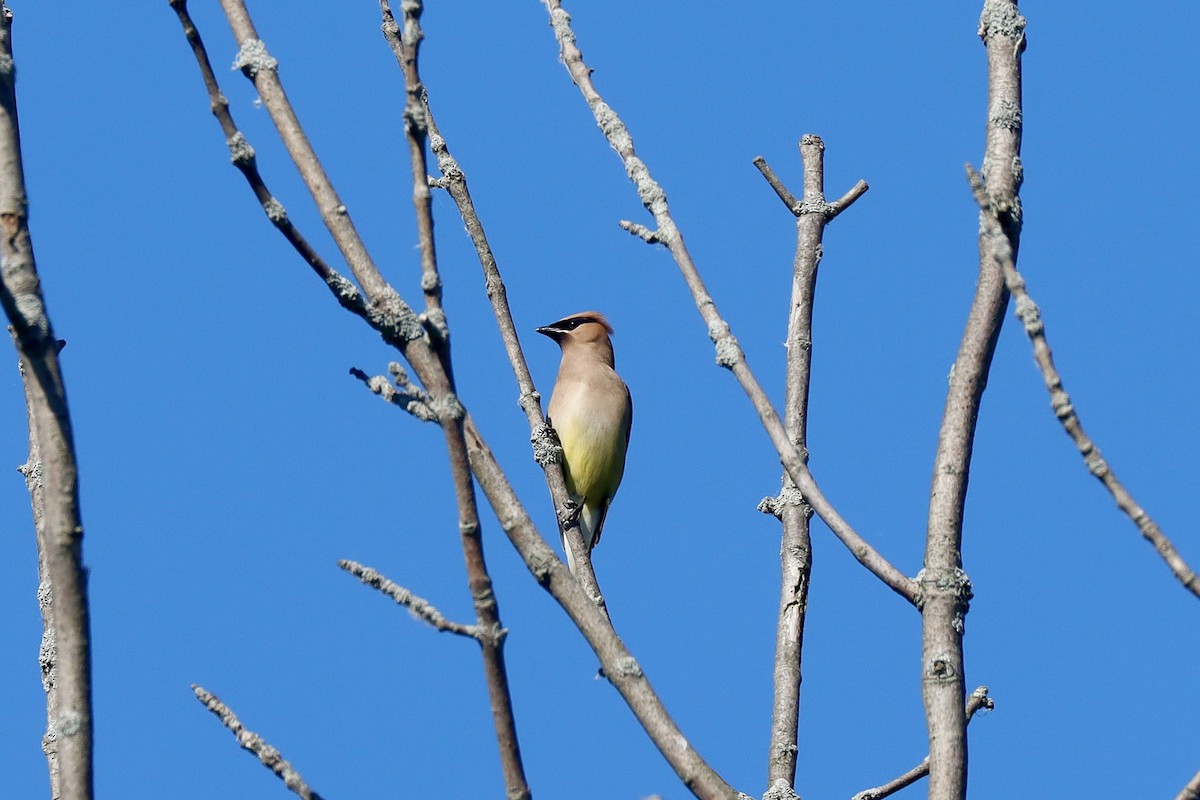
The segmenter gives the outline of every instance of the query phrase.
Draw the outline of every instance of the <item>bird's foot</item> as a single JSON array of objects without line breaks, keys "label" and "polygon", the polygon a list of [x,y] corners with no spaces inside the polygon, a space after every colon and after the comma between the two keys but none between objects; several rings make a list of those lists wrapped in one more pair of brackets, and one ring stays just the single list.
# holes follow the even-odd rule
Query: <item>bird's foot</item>
[{"label": "bird's foot", "polygon": [[583,509],[583,504],[574,501],[568,498],[563,507],[559,509],[557,515],[560,528],[563,532],[568,529],[578,522]]}]

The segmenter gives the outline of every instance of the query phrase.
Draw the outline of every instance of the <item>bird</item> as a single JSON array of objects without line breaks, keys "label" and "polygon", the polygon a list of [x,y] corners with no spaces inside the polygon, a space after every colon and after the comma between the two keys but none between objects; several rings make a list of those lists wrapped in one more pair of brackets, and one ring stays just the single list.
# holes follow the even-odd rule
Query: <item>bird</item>
[{"label": "bird", "polygon": [[[586,311],[567,316],[535,331],[554,340],[561,348],[562,358],[548,408],[548,421],[557,433],[562,447],[564,475],[568,492],[576,504],[581,534],[589,555],[599,541],[609,507],[622,480],[633,415],[633,406],[629,389],[616,372],[611,338],[614,329],[602,313]],[[563,536],[562,544],[572,573],[577,575],[574,557]]]}]

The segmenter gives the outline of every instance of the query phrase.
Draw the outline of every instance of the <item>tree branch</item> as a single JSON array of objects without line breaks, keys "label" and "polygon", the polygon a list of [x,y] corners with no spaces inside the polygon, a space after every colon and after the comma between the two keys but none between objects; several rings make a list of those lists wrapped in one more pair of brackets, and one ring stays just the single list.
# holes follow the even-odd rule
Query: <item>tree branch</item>
[{"label": "tree branch", "polygon": [[971,592],[970,582],[962,567],[961,550],[963,517],[977,418],[1009,296],[994,254],[999,240],[1005,240],[1015,255],[1020,229],[1021,55],[1024,45],[1024,18],[1019,14],[1015,0],[985,0],[979,31],[987,49],[989,107],[984,161],[990,171],[994,201],[1007,217],[1002,230],[993,230],[981,213],[979,240],[979,275],[975,295],[951,375],[933,468],[924,567],[918,577],[922,588],[922,686],[930,743],[930,800],[963,800],[966,791],[967,759],[966,719],[964,713],[965,677],[962,638]]},{"label": "tree branch", "polygon": [[[903,774],[885,784],[855,794],[851,800],[881,800],[910,785],[929,774],[929,757],[927,756],[922,762]],[[983,708],[990,710],[994,709],[994,702],[988,695],[988,688],[980,685],[966,700],[965,712],[966,722],[969,723],[977,711]]]},{"label": "tree branch", "polygon": [[438,422],[438,416],[430,404],[430,399],[427,393],[409,379],[406,372],[398,362],[389,362],[389,371],[392,376],[392,381],[383,376],[372,376],[353,366],[349,371],[351,375],[365,384],[367,388],[387,402],[404,410],[418,420],[429,422]]},{"label": "tree branch", "polygon": [[278,750],[265,741],[260,735],[246,729],[232,710],[216,697],[199,685],[193,684],[192,689],[197,699],[210,711],[220,719],[222,723],[237,739],[240,746],[256,757],[269,769],[284,782],[288,789],[305,800],[322,800],[321,796],[307,785],[300,775]]},{"label": "tree branch", "polygon": [[[812,510],[786,471],[782,478],[783,487],[775,509],[782,524],[781,559],[781,584],[773,675],[774,695],[768,765],[768,785],[772,791],[794,790],[798,747],[798,728],[803,638],[812,563],[812,551],[809,524]],[[797,200],[761,156],[753,160],[763,176],[797,218],[797,238],[791,300],[788,317],[786,391],[784,418],[790,443],[807,463],[806,436],[812,350],[812,317],[824,229],[833,213],[808,213],[809,209],[828,209],[824,196],[823,141],[815,135],[804,135],[799,145],[804,171],[804,200]],[[853,195],[842,207],[848,206],[858,195]]]},{"label": "tree branch", "polygon": [[[339,567],[358,578],[363,584],[379,591],[392,599],[398,604],[408,609],[413,618],[425,622],[439,631],[452,633],[477,640],[485,634],[476,626],[467,625],[449,620],[433,605],[410,590],[392,581],[376,570],[353,560],[342,559],[337,562]],[[503,637],[504,631],[496,631]]]},{"label": "tree branch", "polygon": [[1086,433],[1054,362],[1039,307],[1029,294],[1024,279],[1017,270],[1013,252],[998,232],[1002,223],[998,212],[993,208],[984,178],[968,164],[967,172],[974,196],[983,214],[983,224],[989,228],[996,245],[993,252],[998,268],[1002,270],[1005,282],[1015,301],[1015,312],[1032,344],[1034,359],[1040,370],[1051,401],[1051,406],[1062,427],[1075,444],[1089,472],[1104,485],[1120,510],[1128,516],[1145,539],[1150,542],[1171,571],[1184,587],[1194,595],[1200,598],[1200,576],[1191,568],[1152,518],[1135,500],[1118,478],[1096,444]]},{"label": "tree branch", "polygon": [[1175,800],[1200,800],[1200,772],[1197,772],[1187,784],[1183,788],[1176,797]]},{"label": "tree branch", "polygon": [[406,101],[404,112],[404,128],[409,149],[413,188],[413,200],[421,259],[421,285],[425,302],[424,322],[448,376],[453,377],[448,324],[442,304],[443,284],[438,266],[432,209],[432,195],[428,181],[426,146],[428,131],[423,103],[424,88],[419,71],[419,51],[424,35],[419,22],[424,9],[422,0],[402,0],[403,27],[397,23],[388,0],[380,0],[383,33],[405,77]]},{"label": "tree branch", "polygon": [[190,16],[186,0],[169,0],[170,5],[176,12],[199,69],[209,97],[211,110],[221,127],[230,150],[232,163],[243,175],[270,221],[314,272],[322,279],[341,305],[370,323],[373,319],[361,294],[351,281],[332,268],[316,251],[287,215],[284,205],[271,193],[257,168],[257,157],[254,149],[235,123],[226,98],[221,91],[201,36]]},{"label": "tree branch", "polygon": [[783,424],[747,363],[739,344],[717,309],[702,280],[669,210],[665,192],[651,176],[647,166],[636,153],[630,133],[615,111],[605,102],[592,83],[592,69],[585,64],[570,24],[570,17],[559,0],[544,0],[549,10],[550,22],[560,49],[561,60],[585,99],[606,139],[621,158],[627,174],[634,183],[642,203],[653,217],[657,228],[652,231],[635,223],[623,222],[622,227],[647,241],[664,245],[672,255],[684,278],[716,349],[717,364],[731,370],[753,405],[788,474],[800,489],[806,501],[859,561],[889,587],[913,604],[917,604],[917,585],[866,542],[838,512],[820,489],[796,448],[790,442]]},{"label": "tree branch", "polygon": [[64,343],[55,337],[41,288],[28,225],[28,199],[24,182],[12,43],[12,12],[0,2],[0,264],[0,297],[17,351],[26,400],[31,457],[22,469],[29,487],[39,557],[39,601],[45,626],[41,658],[47,695],[47,729],[43,739],[54,797],[64,800],[90,800],[93,795],[93,718],[92,713],[90,628],[86,569],[83,563],[83,533],[78,494],[78,473],[72,429],[59,353]]}]

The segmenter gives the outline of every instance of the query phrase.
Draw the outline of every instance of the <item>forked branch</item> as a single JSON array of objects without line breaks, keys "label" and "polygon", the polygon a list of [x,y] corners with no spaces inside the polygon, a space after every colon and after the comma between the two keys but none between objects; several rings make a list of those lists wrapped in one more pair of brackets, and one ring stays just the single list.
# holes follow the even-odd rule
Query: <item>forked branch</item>
[{"label": "forked branch", "polygon": [[[768,786],[775,792],[794,791],[798,748],[798,724],[801,680],[802,648],[812,561],[812,552],[809,525],[812,510],[789,475],[784,472],[780,497],[763,503],[781,520],[781,583],[773,676],[774,696],[768,764]],[[803,199],[796,198],[761,156],[753,162],[797,220],[797,237],[790,307],[788,313],[786,391],[784,421],[790,443],[807,463],[807,420],[813,339],[812,322],[818,269],[822,254],[824,226],[866,190],[867,184],[860,180],[837,207],[824,201],[823,141],[815,135],[805,135],[799,145],[804,171]]]},{"label": "forked branch", "polygon": [[[881,800],[914,783],[929,774],[929,760],[928,755],[922,762],[903,774],[885,784],[855,794],[851,800]],[[994,710],[994,702],[988,695],[988,687],[980,686],[967,698],[965,709],[966,722],[969,723],[978,710],[983,709]]]}]

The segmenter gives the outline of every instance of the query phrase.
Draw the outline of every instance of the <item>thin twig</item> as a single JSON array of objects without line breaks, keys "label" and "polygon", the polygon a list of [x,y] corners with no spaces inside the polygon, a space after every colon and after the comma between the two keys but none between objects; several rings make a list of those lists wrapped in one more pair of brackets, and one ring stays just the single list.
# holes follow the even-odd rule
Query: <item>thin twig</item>
[{"label": "thin twig", "polygon": [[993,251],[1003,239],[1015,253],[1019,236],[1019,210],[1021,122],[1021,58],[1025,20],[1018,12],[1015,0],[985,0],[979,31],[987,50],[989,103],[985,156],[993,181],[993,199],[1009,218],[1001,231],[992,229],[981,212],[979,238],[979,271],[976,291],[951,373],[933,467],[924,566],[918,577],[922,588],[922,688],[930,745],[930,800],[963,800],[966,790],[968,744],[964,711],[965,679],[962,639],[971,593],[970,581],[963,569],[961,552],[963,519],[977,421],[987,379],[1009,296]]},{"label": "thin twig", "polygon": [[659,243],[668,248],[681,272],[716,349],[717,364],[731,370],[753,405],[784,467],[814,510],[858,560],[890,588],[914,605],[918,602],[918,585],[901,572],[869,544],[837,511],[823,493],[792,443],[776,411],[747,363],[741,348],[708,292],[669,210],[665,193],[636,152],[628,129],[617,114],[603,99],[592,83],[592,70],[584,61],[567,13],[559,0],[544,0],[549,10],[550,22],[560,49],[560,57],[583,96],[611,147],[617,152],[645,207],[653,217],[657,227],[652,232],[631,222],[621,226],[649,242]]},{"label": "thin twig", "polygon": [[349,373],[364,384],[375,394],[379,396],[385,401],[403,409],[419,420],[429,422],[438,422],[438,416],[432,407],[427,393],[409,380],[407,374],[397,362],[390,362],[389,370],[393,376],[391,380],[383,376],[370,376],[362,370],[355,367],[350,368]]},{"label": "thin twig", "polygon": [[[454,484],[460,536],[478,630],[487,634],[479,638],[485,676],[508,799],[527,800],[531,795],[524,769],[503,650],[504,636],[498,603],[482,547],[482,532],[461,414],[442,420]],[[450,331],[442,305],[442,287],[433,232],[432,198],[430,194],[425,146],[429,127],[429,116],[419,69],[419,51],[424,35],[419,22],[424,9],[421,0],[403,0],[403,27],[398,26],[387,0],[381,0],[382,30],[401,67],[406,84],[405,131],[409,145],[414,204],[420,245],[425,312],[422,318],[451,389],[455,387],[450,345]]]},{"label": "thin twig", "polygon": [[1183,788],[1176,797],[1175,800],[1200,800],[1200,772],[1197,772],[1187,784]]},{"label": "thin twig", "polygon": [[0,2],[0,258],[4,266],[0,278],[0,298],[19,359],[19,368],[25,392],[30,442],[30,458],[23,470],[30,488],[40,572],[39,600],[48,628],[44,631],[42,660],[47,689],[47,729],[43,740],[54,796],[63,800],[90,800],[93,795],[93,733],[90,630],[86,569],[83,562],[83,534],[78,495],[78,469],[65,385],[59,357],[62,344],[54,335],[41,287],[28,224],[28,200],[23,173],[12,44],[12,12]]},{"label": "thin twig", "polygon": [[424,37],[420,24],[423,7],[421,0],[403,0],[402,5],[403,25],[398,24],[387,0],[380,0],[383,33],[405,77],[406,101],[403,117],[405,133],[409,149],[413,189],[413,200],[421,259],[421,285],[425,302],[423,319],[448,375],[453,377],[448,324],[442,304],[442,281],[438,265],[432,208],[432,195],[428,181],[426,146],[428,131],[423,105],[424,86],[420,77],[419,64],[420,45]]},{"label": "thin twig", "polygon": [[304,800],[322,800],[321,796],[307,785],[291,763],[284,759],[279,751],[268,743],[258,734],[245,728],[233,711],[218,698],[199,685],[193,684],[192,689],[196,697],[206,708],[217,716],[228,730],[234,734],[240,746],[256,757],[269,769],[284,782],[288,789]]},{"label": "thin twig", "polygon": [[478,626],[461,624],[448,619],[433,605],[410,590],[392,581],[373,568],[367,567],[353,560],[342,559],[337,562],[339,567],[358,578],[362,583],[383,593],[408,610],[415,619],[426,622],[439,631],[452,633],[478,640],[483,634]]},{"label": "thin twig", "polygon": [[201,36],[190,16],[186,0],[170,0],[170,5],[176,12],[195,58],[210,101],[211,111],[219,123],[231,153],[231,161],[243,175],[270,221],[314,272],[323,280],[342,306],[369,322],[372,318],[361,294],[351,281],[329,266],[290,219],[283,204],[270,192],[257,167],[257,157],[254,149],[237,126],[230,110],[228,100],[221,91]]},{"label": "thin twig", "polygon": [[1186,562],[1150,515],[1140,506],[1118,478],[1096,444],[1086,433],[1076,409],[1064,387],[1045,334],[1045,326],[1039,307],[1029,294],[1024,279],[1016,268],[1012,250],[998,233],[1002,221],[991,204],[984,178],[968,164],[967,172],[974,196],[996,243],[993,253],[1015,302],[1015,312],[1032,344],[1034,359],[1040,370],[1050,398],[1050,404],[1062,427],[1075,444],[1089,472],[1105,486],[1120,510],[1128,516],[1145,539],[1150,542],[1171,571],[1184,587],[1194,595],[1200,598],[1200,577]]},{"label": "thin twig", "polygon": [[757,156],[752,162],[760,172],[785,205],[795,216],[799,216],[800,200],[796,198],[777,175],[767,162],[763,156]]},{"label": "thin twig", "polygon": [[[910,785],[929,774],[929,760],[928,755],[922,762],[903,774],[883,785],[862,791],[854,795],[852,800],[881,800]],[[994,702],[988,695],[988,687],[980,685],[966,700],[965,715],[968,724],[978,710],[985,708],[989,710],[994,709]]]}]

